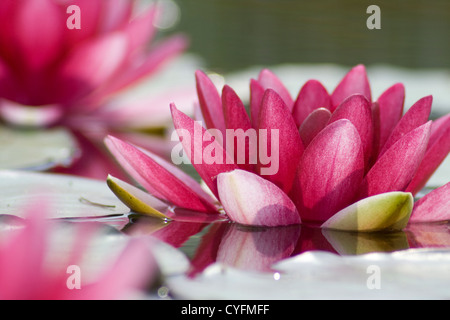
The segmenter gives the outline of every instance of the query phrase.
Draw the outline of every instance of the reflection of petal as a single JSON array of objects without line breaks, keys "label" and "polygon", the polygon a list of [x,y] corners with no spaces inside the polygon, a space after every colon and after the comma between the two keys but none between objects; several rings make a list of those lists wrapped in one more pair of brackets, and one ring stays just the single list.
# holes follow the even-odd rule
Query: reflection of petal
[{"label": "reflection of petal", "polygon": [[191,263],[192,268],[188,275],[192,277],[200,273],[207,267],[215,262],[216,262],[219,247],[224,236],[224,235],[230,227],[230,224],[227,222],[219,222],[211,224],[207,233],[203,235],[200,243],[195,252],[195,254],[192,258]]},{"label": "reflection of petal", "polygon": [[167,243],[177,248],[181,247],[190,237],[198,233],[209,224],[205,223],[173,221],[168,222],[160,219],[156,219],[151,217],[139,216],[134,217],[132,216],[129,224],[122,229],[123,232],[129,235],[135,236],[144,235],[150,235]]},{"label": "reflection of petal", "polygon": [[272,264],[291,255],[294,249],[300,234],[300,228],[297,226],[293,226],[274,228],[248,228],[233,223],[228,229],[221,242],[217,255],[217,262],[219,262],[242,269],[246,269],[262,271],[269,271]]},{"label": "reflection of petal", "polygon": [[301,227],[301,233],[299,238],[293,255],[298,254],[309,251],[315,250],[326,251],[334,253],[337,253],[333,247],[324,236],[322,232],[323,229],[318,226],[310,226],[304,223]]},{"label": "reflection of petal", "polygon": [[409,241],[411,248],[419,248],[442,247],[450,247],[450,225],[449,221],[444,223],[415,223],[409,224],[405,231]]},{"label": "reflection of petal", "polygon": [[342,255],[353,254],[361,254],[373,252],[390,252],[398,250],[403,250],[409,248],[408,240],[405,232],[379,233],[363,233],[340,231],[337,230],[321,229],[324,236],[338,253]]}]

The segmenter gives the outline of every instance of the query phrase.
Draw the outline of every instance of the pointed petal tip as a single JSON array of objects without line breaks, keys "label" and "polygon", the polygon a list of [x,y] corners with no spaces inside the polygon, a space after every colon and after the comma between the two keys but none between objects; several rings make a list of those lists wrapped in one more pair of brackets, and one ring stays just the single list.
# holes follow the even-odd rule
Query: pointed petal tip
[{"label": "pointed petal tip", "polygon": [[117,197],[120,200],[132,211],[138,213],[148,215],[157,218],[164,219],[168,219],[169,217],[163,213],[168,210],[168,205],[158,199],[143,191],[111,175],[108,175],[107,184],[110,189]]},{"label": "pointed petal tip", "polygon": [[332,106],[332,111],[346,98],[351,95],[355,93],[359,93],[365,95],[370,102],[372,100],[371,96],[371,92],[369,80],[367,75],[366,68],[363,64],[359,64],[351,69],[342,79],[331,94]]},{"label": "pointed petal tip", "polygon": [[412,212],[414,204],[414,199],[411,193],[407,192],[388,192],[369,197],[361,200],[343,209],[334,215],[320,226],[323,228],[347,231],[369,232],[384,231],[399,231],[404,229],[408,222]]},{"label": "pointed petal tip", "polygon": [[413,222],[430,222],[443,221],[450,220],[450,181],[448,183],[432,191],[417,201],[414,206],[410,221]]}]

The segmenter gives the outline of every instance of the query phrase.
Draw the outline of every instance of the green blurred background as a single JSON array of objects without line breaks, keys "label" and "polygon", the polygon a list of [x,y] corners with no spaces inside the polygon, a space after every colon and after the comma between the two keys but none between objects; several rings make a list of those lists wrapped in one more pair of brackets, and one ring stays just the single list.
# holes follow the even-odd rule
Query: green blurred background
[{"label": "green blurred background", "polygon": [[[285,63],[334,63],[351,66],[360,63],[371,65],[380,63],[412,68],[450,68],[450,0],[398,0],[394,1],[382,0],[373,1],[359,0],[323,0],[319,1],[287,0],[175,0],[181,14],[177,24],[169,32],[183,32],[189,35],[191,42],[190,52],[197,54],[204,58],[207,67],[217,72],[230,72],[254,65],[271,65]],[[381,30],[369,30],[365,24],[370,15],[366,12],[368,5],[377,4],[381,10]]]}]

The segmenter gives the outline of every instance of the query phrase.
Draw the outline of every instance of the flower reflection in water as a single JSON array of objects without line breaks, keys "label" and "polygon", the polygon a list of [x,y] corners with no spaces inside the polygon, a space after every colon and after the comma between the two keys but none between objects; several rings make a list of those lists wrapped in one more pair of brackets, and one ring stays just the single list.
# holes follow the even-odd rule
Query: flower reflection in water
[{"label": "flower reflection in water", "polygon": [[403,231],[370,233],[341,231],[324,229],[313,225],[289,226],[270,228],[244,226],[226,221],[208,222],[193,222],[165,221],[136,214],[121,231],[133,235],[150,235],[165,241],[183,251],[191,259],[191,269],[188,276],[193,277],[200,274],[208,267],[216,263],[225,266],[247,271],[262,272],[273,272],[272,266],[281,260],[311,251],[323,251],[341,255],[358,255],[375,252],[392,252],[414,248],[445,247],[450,248],[450,222],[413,224]]}]

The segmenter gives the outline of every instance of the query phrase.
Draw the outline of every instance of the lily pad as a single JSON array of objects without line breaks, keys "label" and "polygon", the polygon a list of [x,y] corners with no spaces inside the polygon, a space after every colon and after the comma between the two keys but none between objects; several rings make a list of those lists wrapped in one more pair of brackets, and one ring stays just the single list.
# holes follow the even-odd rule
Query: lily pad
[{"label": "lily pad", "polygon": [[322,224],[322,228],[351,231],[399,231],[405,228],[407,224],[413,208],[414,199],[411,193],[399,192],[388,192],[369,197],[361,200],[345,208],[334,215],[324,223]]},{"label": "lily pad", "polygon": [[91,179],[59,174],[21,171],[7,170],[0,170],[0,192],[1,196],[0,207],[0,214],[8,214],[23,217],[25,207],[33,203],[40,203],[47,201],[51,207],[51,213],[49,218],[70,218],[101,217],[106,216],[121,215],[129,213],[129,209],[119,200],[115,196],[108,188],[105,182]]},{"label": "lily pad", "polygon": [[[174,297],[180,299],[243,299],[262,300],[340,299],[358,300],[369,299],[450,299],[450,294],[448,288],[450,260],[450,250],[416,249],[410,249],[393,253],[373,253],[354,256],[344,256],[322,251],[310,251],[281,261],[273,265],[271,272],[258,272],[239,269],[216,263],[207,268],[204,272],[193,278],[182,275],[167,278],[167,283]],[[378,282],[374,280],[379,275]]]},{"label": "lily pad", "polygon": [[44,130],[34,129],[14,129],[3,126],[0,126],[0,146],[1,150],[0,157],[0,169],[16,169],[42,171],[59,166],[69,166],[77,155],[78,147],[75,139],[69,131],[63,128],[43,129]]}]

